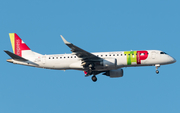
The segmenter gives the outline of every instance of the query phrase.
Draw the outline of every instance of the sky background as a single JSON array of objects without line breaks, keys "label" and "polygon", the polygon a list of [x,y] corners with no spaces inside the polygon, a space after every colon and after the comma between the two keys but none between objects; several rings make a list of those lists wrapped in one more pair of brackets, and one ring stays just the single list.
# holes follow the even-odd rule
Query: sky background
[{"label": "sky background", "polygon": [[[118,0],[90,0],[92,1],[82,0],[71,1],[65,0],[14,0],[1,0],[0,5],[0,48],[1,52],[0,65],[0,113],[93,113],[136,113],[180,113],[180,78],[179,74],[180,24],[180,1],[176,0]],[[160,73],[157,75],[155,72],[155,67],[144,67],[124,68],[124,76],[120,78],[111,78],[101,75],[97,75],[98,80],[96,83],[92,82],[91,77],[84,77],[84,72],[73,70],[68,71],[54,70],[50,70],[11,64],[5,61],[10,57],[3,52],[3,50],[12,50],[8,33],[16,32],[33,51],[43,54],[56,54],[71,53],[69,48],[64,44],[59,35],[63,35],[67,40],[89,52],[121,51],[138,50],[161,50],[166,52],[178,61],[174,64],[162,66],[159,69]]]}]

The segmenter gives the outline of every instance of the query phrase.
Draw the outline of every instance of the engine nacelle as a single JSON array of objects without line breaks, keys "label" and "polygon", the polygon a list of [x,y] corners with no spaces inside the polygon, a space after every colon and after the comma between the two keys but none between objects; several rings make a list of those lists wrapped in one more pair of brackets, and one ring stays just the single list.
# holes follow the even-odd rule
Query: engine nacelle
[{"label": "engine nacelle", "polygon": [[122,77],[123,75],[123,69],[116,69],[118,70],[113,70],[107,71],[107,72],[102,75],[104,75],[108,76],[112,78]]},{"label": "engine nacelle", "polygon": [[113,59],[104,59],[102,63],[104,67],[115,67],[117,64],[117,60],[112,58]]}]

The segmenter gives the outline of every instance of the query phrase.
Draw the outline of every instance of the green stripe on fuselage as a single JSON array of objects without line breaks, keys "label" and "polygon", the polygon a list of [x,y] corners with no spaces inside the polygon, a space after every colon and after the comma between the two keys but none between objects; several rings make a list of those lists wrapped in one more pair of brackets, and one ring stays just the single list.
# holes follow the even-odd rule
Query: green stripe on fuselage
[{"label": "green stripe on fuselage", "polygon": [[124,54],[126,54],[127,60],[127,65],[131,65],[133,63],[131,62],[137,63],[137,54],[136,56],[137,52],[138,51],[125,51]]}]

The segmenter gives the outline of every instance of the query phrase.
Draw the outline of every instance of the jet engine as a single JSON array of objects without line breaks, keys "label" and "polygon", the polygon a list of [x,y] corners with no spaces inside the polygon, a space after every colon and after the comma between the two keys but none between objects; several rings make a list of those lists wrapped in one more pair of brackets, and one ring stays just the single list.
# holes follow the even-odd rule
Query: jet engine
[{"label": "jet engine", "polygon": [[123,75],[123,69],[119,69],[115,70],[112,70],[108,71],[103,74],[104,75],[108,76],[112,78],[122,77]]}]

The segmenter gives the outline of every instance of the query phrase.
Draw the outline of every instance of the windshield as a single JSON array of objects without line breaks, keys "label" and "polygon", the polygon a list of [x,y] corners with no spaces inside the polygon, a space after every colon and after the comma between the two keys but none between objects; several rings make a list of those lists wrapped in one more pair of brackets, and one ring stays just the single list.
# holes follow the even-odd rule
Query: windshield
[{"label": "windshield", "polygon": [[162,54],[166,54],[168,53],[162,52],[159,53]]}]

